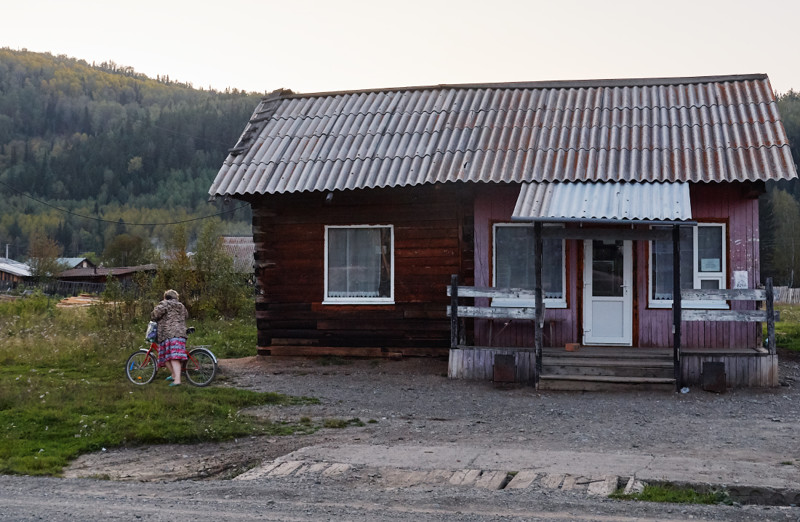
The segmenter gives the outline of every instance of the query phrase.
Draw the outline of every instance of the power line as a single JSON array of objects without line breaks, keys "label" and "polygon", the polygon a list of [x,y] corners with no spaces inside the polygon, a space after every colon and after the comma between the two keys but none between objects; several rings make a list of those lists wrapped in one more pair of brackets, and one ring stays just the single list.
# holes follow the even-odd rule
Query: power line
[{"label": "power line", "polygon": [[[30,195],[7,184],[7,183],[0,181],[1,185],[13,191],[22,196],[30,199],[38,203],[58,211],[64,213],[81,218],[101,222],[116,224],[120,220],[110,220],[92,216],[83,215],[54,205]],[[216,213],[189,219],[181,220],[172,222],[152,223],[136,223],[122,222],[127,226],[165,226],[174,225],[197,221],[207,219],[234,212],[249,206],[249,204],[245,204],[238,207]]]}]

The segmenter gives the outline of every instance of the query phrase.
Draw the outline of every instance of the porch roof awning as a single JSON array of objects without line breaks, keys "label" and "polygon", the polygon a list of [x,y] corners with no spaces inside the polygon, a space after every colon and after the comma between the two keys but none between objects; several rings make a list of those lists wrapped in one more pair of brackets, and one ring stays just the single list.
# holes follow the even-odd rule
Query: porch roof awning
[{"label": "porch roof awning", "polygon": [[513,221],[570,222],[625,223],[666,223],[692,224],[689,184],[682,182],[624,183],[620,182],[573,182],[561,183],[527,182],[522,185],[512,216]]}]

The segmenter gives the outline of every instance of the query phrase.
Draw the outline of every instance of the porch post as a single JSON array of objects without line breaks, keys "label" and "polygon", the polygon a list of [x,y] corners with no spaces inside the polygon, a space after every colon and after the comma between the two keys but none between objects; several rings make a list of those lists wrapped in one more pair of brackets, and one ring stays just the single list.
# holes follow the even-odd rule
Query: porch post
[{"label": "porch post", "polygon": [[451,349],[458,349],[459,333],[458,300],[458,286],[459,280],[458,275],[454,274],[451,277],[451,292],[450,317],[451,337],[450,335],[451,343]]},{"label": "porch post", "polygon": [[673,250],[673,353],[674,375],[676,391],[680,390],[682,386],[680,357],[681,343],[681,279],[680,274],[681,270],[680,249],[680,229],[679,225],[674,225],[672,230]]},{"label": "porch post", "polygon": [[538,386],[539,379],[542,369],[543,328],[544,320],[544,310],[542,280],[543,250],[542,223],[537,221],[534,225],[534,269],[535,291],[535,316],[534,337],[535,363],[536,367],[535,378],[535,382]]},{"label": "porch post", "polygon": [[768,348],[770,354],[776,354],[775,325],[774,300],[773,281],[771,277],[766,279],[766,300]]}]

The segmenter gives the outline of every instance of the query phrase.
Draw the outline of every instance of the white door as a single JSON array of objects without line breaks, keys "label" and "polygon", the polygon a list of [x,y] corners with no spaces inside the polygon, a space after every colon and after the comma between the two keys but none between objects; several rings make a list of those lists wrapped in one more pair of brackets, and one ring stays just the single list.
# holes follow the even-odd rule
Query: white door
[{"label": "white door", "polygon": [[618,345],[632,345],[632,242],[628,240],[585,240],[584,245],[584,335],[583,343],[587,345],[609,344]]}]

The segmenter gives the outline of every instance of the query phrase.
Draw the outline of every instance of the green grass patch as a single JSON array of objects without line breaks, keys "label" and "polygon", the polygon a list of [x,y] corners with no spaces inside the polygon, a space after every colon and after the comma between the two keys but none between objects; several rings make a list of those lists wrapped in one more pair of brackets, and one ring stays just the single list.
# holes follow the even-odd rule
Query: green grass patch
[{"label": "green grass patch", "polygon": [[610,495],[610,498],[625,500],[633,500],[651,502],[689,504],[731,504],[730,496],[725,491],[719,491],[699,492],[694,489],[687,487],[682,487],[671,485],[646,485],[641,493],[631,494],[627,495],[622,492],[622,488]]},{"label": "green grass patch", "polygon": [[[781,321],[775,323],[776,337],[776,346],[784,348],[793,351],[800,352],[800,305],[779,305],[774,308],[780,312]],[[766,324],[763,325],[763,335],[766,340]]]},{"label": "green grass patch", "polygon": [[341,429],[349,427],[361,427],[365,426],[364,422],[358,418],[344,419],[339,419],[333,418],[331,419],[325,419],[323,422],[323,427],[326,428]]},{"label": "green grass patch", "polygon": [[[318,428],[310,423],[276,423],[239,413],[244,408],[261,405],[309,403],[316,400],[223,387],[197,388],[187,385],[171,389],[163,380],[167,373],[162,369],[150,385],[136,387],[125,378],[124,362],[132,351],[142,344],[143,325],[135,324],[126,328],[105,326],[86,310],[58,309],[46,298],[38,296],[9,303],[0,303],[0,474],[58,475],[69,461],[83,453],[125,445],[219,441],[257,434],[282,435],[311,432]],[[211,322],[212,335],[241,341],[245,327],[235,321],[228,336],[221,322]],[[213,346],[216,355],[231,353]],[[199,332],[207,329],[204,323],[196,325]]]}]

